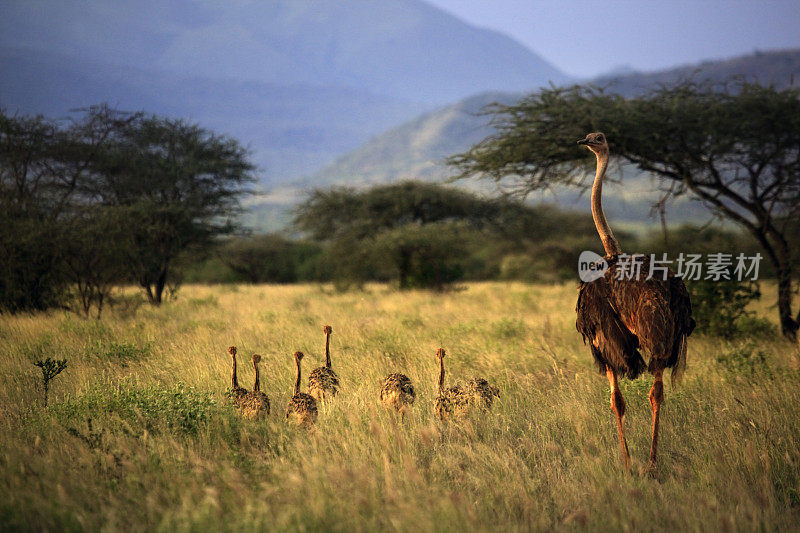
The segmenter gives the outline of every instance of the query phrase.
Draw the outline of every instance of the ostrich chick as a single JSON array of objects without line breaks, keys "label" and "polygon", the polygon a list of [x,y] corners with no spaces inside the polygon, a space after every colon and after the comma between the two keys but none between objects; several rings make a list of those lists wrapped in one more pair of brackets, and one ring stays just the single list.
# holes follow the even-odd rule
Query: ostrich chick
[{"label": "ostrich chick", "polygon": [[318,401],[323,401],[327,398],[336,396],[339,390],[339,379],[336,373],[332,370],[332,366],[330,354],[330,336],[332,332],[331,326],[327,325],[323,328],[326,338],[325,348],[326,358],[326,362],[325,366],[314,369],[309,376],[307,388],[307,392]]},{"label": "ostrich chick", "polygon": [[391,373],[383,381],[379,396],[379,401],[384,407],[396,410],[404,417],[407,410],[415,401],[415,391],[411,380],[406,375],[399,373]]},{"label": "ostrich chick", "polygon": [[499,391],[498,387],[492,385],[485,379],[481,377],[475,377],[467,383],[465,393],[469,399],[471,405],[485,409],[491,409],[495,397],[499,398]]},{"label": "ostrich chick", "polygon": [[252,361],[255,372],[255,379],[253,389],[244,396],[241,403],[241,408],[242,414],[245,418],[254,419],[264,416],[269,415],[270,411],[270,402],[268,396],[264,393],[260,391],[260,375],[258,366],[261,361],[261,356],[258,354],[253,354]]},{"label": "ostrich chick", "polygon": [[315,398],[309,394],[300,392],[301,378],[301,361],[304,356],[303,352],[297,351],[294,355],[296,366],[296,377],[293,395],[287,404],[285,417],[287,421],[291,421],[300,426],[309,427],[313,425],[316,421],[318,414],[317,402]]},{"label": "ostrich chick", "polygon": [[435,405],[435,411],[440,420],[445,421],[464,414],[470,409],[469,397],[459,384],[445,389],[445,375],[444,358],[446,354],[445,349],[441,348],[437,350],[436,356],[440,367],[438,382],[438,394]]},{"label": "ostrich chick", "polygon": [[232,359],[232,365],[231,388],[226,392],[226,396],[234,405],[238,407],[248,392],[245,388],[239,386],[237,376],[237,359],[236,361],[237,349],[235,346],[229,346],[228,351]]}]

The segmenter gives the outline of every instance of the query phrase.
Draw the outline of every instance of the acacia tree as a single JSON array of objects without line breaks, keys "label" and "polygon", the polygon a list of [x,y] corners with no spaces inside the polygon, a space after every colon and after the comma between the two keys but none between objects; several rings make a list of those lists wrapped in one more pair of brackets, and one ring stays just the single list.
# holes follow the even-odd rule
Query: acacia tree
[{"label": "acacia tree", "polygon": [[216,236],[229,233],[235,229],[234,214],[239,206],[239,199],[249,192],[248,186],[254,180],[253,169],[246,150],[234,139],[213,133],[197,125],[178,120],[140,114],[125,123],[117,124],[111,138],[105,143],[103,152],[93,160],[90,173],[79,185],[79,195],[90,202],[114,209],[131,245],[127,249],[126,263],[131,277],[140,284],[152,304],[157,305],[162,302],[164,289],[176,280],[175,263],[179,255],[190,248],[208,246]]},{"label": "acacia tree", "polygon": [[64,251],[62,259],[68,278],[72,283],[81,310],[88,319],[93,306],[96,310],[96,317],[100,318],[105,304],[115,287],[128,279],[129,269],[126,263],[128,252],[131,248],[131,236],[126,230],[127,223],[113,208],[93,207],[88,209],[76,210],[67,222],[62,225],[63,247]]},{"label": "acacia tree", "polygon": [[63,121],[54,121],[41,116],[11,116],[0,111],[0,309],[9,311],[36,310],[65,305],[69,277],[65,272],[63,261],[65,255],[64,226],[73,214],[74,193],[78,184],[85,176],[89,166],[113,131],[131,117],[127,114],[119,113],[106,107],[97,107],[88,115]]},{"label": "acacia tree", "polygon": [[800,313],[792,308],[792,264],[798,252],[790,237],[800,206],[800,90],[793,88],[780,90],[748,83],[700,84],[690,81],[657,89],[642,96],[627,99],[588,85],[549,89],[528,97],[514,105],[489,107],[497,133],[448,161],[465,177],[477,175],[510,185],[521,194],[559,184],[587,187],[586,170],[595,163],[574,142],[593,130],[606,133],[612,155],[660,178],[662,191],[661,207],[676,196],[688,195],[707,205],[716,215],[742,226],[758,241],[775,271],[778,283],[778,308],[782,333],[796,342],[800,325]]},{"label": "acacia tree", "polygon": [[[442,233],[451,231],[456,222],[460,228],[480,229],[504,212],[502,202],[481,198],[468,192],[433,184],[411,181],[403,183],[376,187],[362,191],[341,187],[325,190],[316,190],[296,211],[295,226],[314,239],[329,243],[328,254],[336,264],[338,279],[362,279],[378,277],[382,262],[391,263],[402,289],[423,285],[442,288],[445,282],[454,281],[455,268],[451,262],[458,259],[452,240]],[[435,224],[435,230],[420,229]]]}]

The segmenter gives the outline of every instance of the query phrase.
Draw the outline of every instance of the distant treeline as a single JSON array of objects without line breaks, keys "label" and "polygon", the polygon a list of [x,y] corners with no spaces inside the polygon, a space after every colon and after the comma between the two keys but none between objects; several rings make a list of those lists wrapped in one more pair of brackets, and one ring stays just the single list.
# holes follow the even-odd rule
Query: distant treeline
[{"label": "distant treeline", "polygon": [[[602,249],[590,214],[565,211],[549,205],[532,206],[515,199],[486,197],[451,186],[412,181],[363,189],[340,187],[314,191],[298,206],[289,235],[244,235],[236,221],[240,201],[254,178],[247,152],[237,141],[185,122],[141,113],[124,113],[99,105],[63,122],[40,117],[0,115],[0,313],[64,308],[99,316],[115,288],[128,283],[140,286],[150,303],[156,305],[183,280],[199,282],[291,283],[298,282],[333,282],[342,289],[373,281],[391,282],[400,289],[421,288],[444,290],[470,280],[515,280],[549,283],[576,279],[577,259],[581,251]],[[681,227],[665,236],[658,231],[638,240],[633,235],[617,232],[626,249],[643,253],[720,252],[755,254],[760,248],[752,238],[737,232],[712,228]],[[762,264],[761,277],[771,274],[768,264]]]},{"label": "distant treeline", "polygon": [[[210,255],[193,263],[187,272],[187,280],[202,282],[286,283],[320,281],[334,282],[341,286],[357,285],[369,281],[391,282],[402,288],[422,288],[445,289],[461,281],[490,280],[518,280],[532,282],[556,282],[576,279],[578,255],[584,250],[602,250],[591,216],[546,205],[534,206],[502,198],[486,198],[452,187],[416,182],[406,182],[361,190],[338,188],[315,192],[296,211],[295,230],[306,237],[294,238],[278,234],[227,237],[220,241]],[[759,249],[756,242],[742,233],[713,226],[701,227],[683,226],[666,231],[654,230],[642,238],[618,232],[626,249],[643,253],[668,253],[669,258],[677,258],[679,253],[725,253],[755,255]],[[770,275],[770,266],[762,261],[761,276]]]}]

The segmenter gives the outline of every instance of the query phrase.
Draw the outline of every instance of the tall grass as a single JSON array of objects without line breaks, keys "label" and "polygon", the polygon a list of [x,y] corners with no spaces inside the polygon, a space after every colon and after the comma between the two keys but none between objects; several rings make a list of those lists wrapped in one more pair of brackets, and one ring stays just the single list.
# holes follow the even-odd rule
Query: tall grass
[{"label": "tall grass", "polygon": [[[800,373],[795,347],[776,338],[724,340],[696,335],[690,339],[689,368],[680,388],[667,387],[661,425],[660,466],[654,479],[641,475],[650,440],[649,379],[623,383],[633,473],[622,471],[606,379],[598,374],[574,327],[575,286],[485,283],[454,293],[396,292],[377,284],[362,292],[334,293],[322,286],[184,287],[178,301],[132,313],[110,313],[100,322],[58,313],[0,318],[0,528],[86,530],[411,530],[672,529],[712,530],[797,529],[800,524]],[[291,395],[294,375],[293,351],[305,351],[304,375],[324,363],[324,323],[333,325],[332,362],[343,383],[340,397],[322,407],[317,427],[311,432],[285,425],[282,410]],[[483,375],[500,387],[501,397],[490,413],[443,426],[433,413],[439,345],[448,349],[448,383]],[[252,352],[262,353],[262,389],[270,396],[274,413],[264,421],[241,421],[224,401],[231,366],[226,347],[237,344],[244,363]],[[391,371],[402,371],[416,382],[417,402],[404,422],[376,404],[380,380]],[[49,408],[43,408],[34,357],[68,358],[70,367],[52,383]],[[240,363],[240,383],[252,386],[252,367]],[[775,311],[761,306],[758,313],[771,319]]]}]

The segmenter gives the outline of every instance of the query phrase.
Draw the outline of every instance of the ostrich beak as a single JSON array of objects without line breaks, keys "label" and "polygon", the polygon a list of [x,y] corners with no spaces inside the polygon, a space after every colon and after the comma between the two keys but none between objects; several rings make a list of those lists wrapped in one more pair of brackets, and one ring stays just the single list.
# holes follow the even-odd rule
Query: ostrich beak
[{"label": "ostrich beak", "polygon": [[583,140],[578,140],[577,143],[579,145],[587,145],[588,143],[589,142],[585,139],[581,139]]}]

